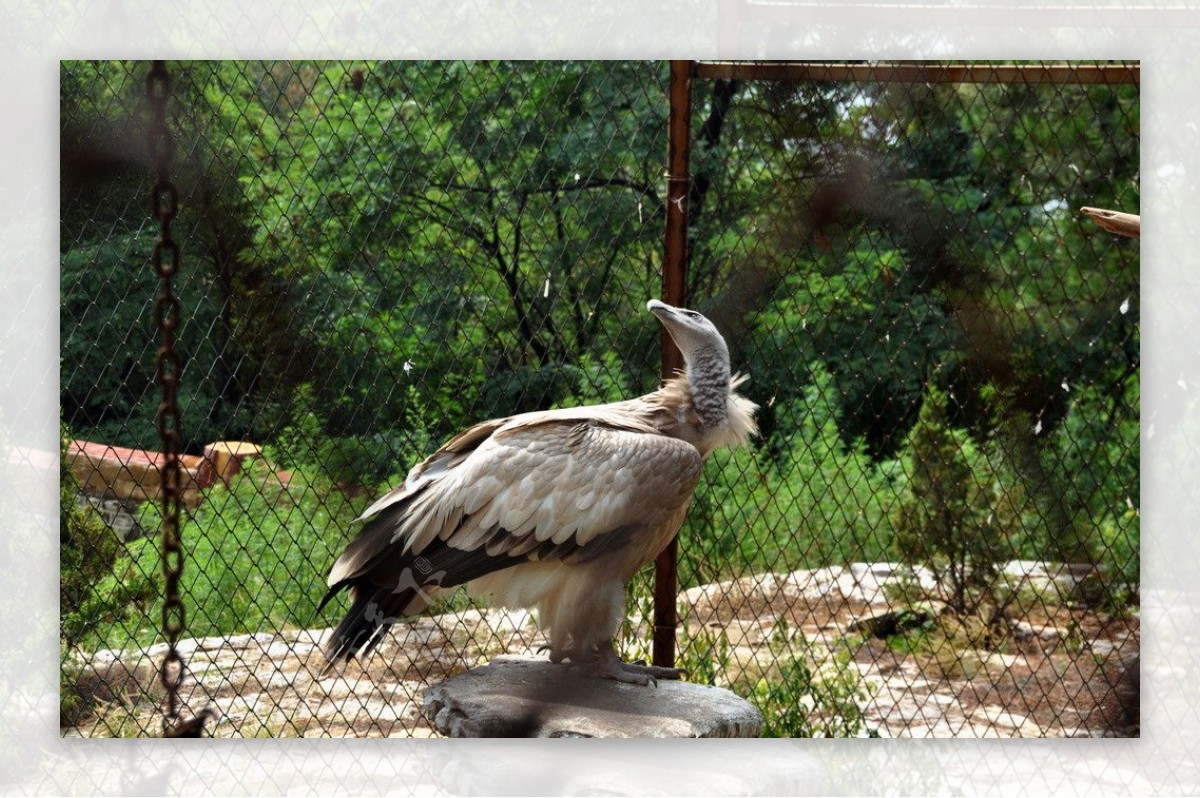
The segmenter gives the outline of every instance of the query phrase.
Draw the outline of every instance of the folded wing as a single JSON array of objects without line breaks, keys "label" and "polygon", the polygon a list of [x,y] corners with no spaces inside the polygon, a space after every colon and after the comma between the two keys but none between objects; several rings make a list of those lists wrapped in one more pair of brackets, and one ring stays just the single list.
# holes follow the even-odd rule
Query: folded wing
[{"label": "folded wing", "polygon": [[631,415],[592,407],[589,413],[554,411],[487,422],[458,435],[409,474],[405,484],[380,499],[365,512],[366,525],[333,566],[325,602],[342,589],[349,588],[354,604],[336,631],[328,650],[331,662],[374,647],[391,621],[423,609],[439,588],[448,588],[528,562],[554,560],[570,567],[605,560],[625,578],[658,553],[674,533],[698,481],[703,458],[692,444],[665,436]]}]

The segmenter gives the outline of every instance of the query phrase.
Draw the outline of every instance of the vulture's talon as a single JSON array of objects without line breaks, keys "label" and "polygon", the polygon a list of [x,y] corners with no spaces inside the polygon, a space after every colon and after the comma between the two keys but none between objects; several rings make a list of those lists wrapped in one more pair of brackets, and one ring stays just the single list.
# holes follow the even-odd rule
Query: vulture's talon
[{"label": "vulture's talon", "polygon": [[681,669],[649,665],[643,660],[627,663],[621,660],[610,643],[609,645],[600,647],[596,673],[602,678],[610,679],[624,683],[657,687],[659,679],[678,680],[686,673]]},{"label": "vulture's talon", "polygon": [[644,673],[652,678],[672,680],[681,680],[686,674],[686,670],[679,668],[670,668],[659,666],[647,665],[641,662],[636,663],[627,663],[623,664],[624,668],[635,673]]},{"label": "vulture's talon", "polygon": [[607,679],[626,684],[657,687],[657,680],[650,674],[629,669],[625,663],[617,662],[601,661],[597,667],[597,675],[602,679]]},{"label": "vulture's talon", "polygon": [[[556,664],[560,664],[567,663],[568,667],[575,667],[588,664],[596,658],[583,656],[577,651],[570,649],[565,649],[558,651],[551,650],[549,657],[550,661]],[[548,649],[548,646],[542,650]]]}]

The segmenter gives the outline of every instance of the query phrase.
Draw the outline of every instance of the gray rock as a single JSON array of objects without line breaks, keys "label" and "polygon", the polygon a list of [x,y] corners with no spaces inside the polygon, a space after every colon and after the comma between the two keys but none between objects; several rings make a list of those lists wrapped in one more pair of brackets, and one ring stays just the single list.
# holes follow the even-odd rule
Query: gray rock
[{"label": "gray rock", "polygon": [[622,684],[542,660],[505,656],[494,659],[487,665],[467,672],[426,689],[424,699],[424,714],[440,733],[453,737],[595,737],[618,738],[717,737],[758,737],[762,729],[762,715],[756,707],[726,689],[680,681],[660,680],[657,687]]},{"label": "gray rock", "polygon": [[106,525],[116,534],[121,541],[128,542],[147,536],[147,532],[136,521],[137,503],[91,496],[79,493],[77,499],[81,506],[89,505],[97,511]]}]

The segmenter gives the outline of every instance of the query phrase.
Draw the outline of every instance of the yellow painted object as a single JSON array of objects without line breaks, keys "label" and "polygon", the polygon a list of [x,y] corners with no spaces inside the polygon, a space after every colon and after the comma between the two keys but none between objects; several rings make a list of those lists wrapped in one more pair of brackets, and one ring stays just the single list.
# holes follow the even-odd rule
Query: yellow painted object
[{"label": "yellow painted object", "polygon": [[260,446],[252,443],[241,441],[220,441],[208,445],[205,449],[205,456],[211,463],[215,473],[215,477],[228,484],[233,475],[239,472],[244,461],[262,456],[262,450]]}]

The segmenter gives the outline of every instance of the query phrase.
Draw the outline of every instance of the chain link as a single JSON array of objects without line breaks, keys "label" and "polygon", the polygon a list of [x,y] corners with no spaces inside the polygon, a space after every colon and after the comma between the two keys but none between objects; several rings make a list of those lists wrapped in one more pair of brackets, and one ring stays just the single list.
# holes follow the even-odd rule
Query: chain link
[{"label": "chain link", "polygon": [[[224,736],[426,734],[417,684],[484,662],[493,651],[532,655],[543,640],[530,621],[454,601],[436,618],[398,629],[392,650],[420,635],[412,668],[380,676],[395,711],[377,712],[375,694],[342,680],[303,679],[310,645],[287,629],[320,631],[332,619],[311,601],[367,496],[467,424],[517,409],[628,398],[649,385],[652,319],[620,314],[654,296],[709,312],[732,341],[763,429],[757,446],[714,462],[660,584],[662,616],[652,612],[650,575],[639,573],[621,631],[622,655],[682,666],[753,701],[772,733],[997,736],[1090,734],[1117,715],[1122,729],[1136,720],[1136,670],[1124,669],[1140,643],[1136,413],[1139,327],[1136,247],[1072,223],[1074,201],[1137,212],[1137,91],[1062,83],[1082,66],[969,64],[957,75],[945,64],[693,64],[691,110],[680,116],[693,167],[660,174],[666,68],[552,64],[298,65],[285,62],[174,66],[64,62],[63,130],[75,137],[138,113],[145,173],[129,207],[126,174],[94,181],[88,152],[68,154],[63,195],[63,336],[83,355],[63,364],[63,417],[101,445],[113,431],[153,439],[163,477],[160,606],[124,600],[141,586],[124,552],[112,567],[120,610],[92,601],[74,613],[87,635],[63,656],[64,735],[117,736],[129,730],[126,713],[108,713],[74,667],[102,668],[99,651],[171,641],[156,690],[130,695],[129,710],[143,734]],[[943,483],[986,539],[971,556],[1002,570],[974,614],[939,616],[942,586],[952,584],[941,547],[964,552],[962,537],[931,537],[926,513],[944,508]],[[205,511],[191,519],[187,445],[273,444],[229,486],[214,480]],[[1019,357],[1020,391],[1049,409],[1000,427],[971,375]],[[93,279],[151,212],[154,273],[144,282]],[[692,266],[660,288],[665,209],[686,214]],[[540,97],[587,109],[586,120],[550,107],[536,143],[506,100]],[[908,433],[939,384],[967,387],[924,423],[919,447]],[[429,136],[428,130],[488,120],[488,139]],[[189,300],[200,252],[212,261],[211,290]],[[247,710],[222,716],[202,708],[219,696],[240,696]],[[221,650],[190,652],[184,641],[198,635],[227,639]],[[329,179],[313,180],[311,153],[335,156]],[[181,422],[183,367],[188,397],[207,410]],[[158,382],[149,410],[125,387]],[[481,168],[448,184],[445,170],[476,159]],[[153,325],[156,356],[147,361],[141,327]],[[205,162],[195,187],[183,175],[194,158]],[[285,147],[261,121],[288,125]],[[560,145],[572,163],[537,155]],[[394,270],[395,259],[416,253],[413,268]],[[914,477],[946,465],[918,491]],[[94,580],[64,563],[64,579]],[[1131,672],[1134,701],[1119,708]],[[380,147],[396,156],[378,173]]]},{"label": "chain link", "polygon": [[163,732],[169,735],[177,728],[179,717],[179,691],[185,666],[176,646],[186,624],[185,607],[179,595],[179,586],[183,568],[183,555],[180,532],[182,484],[180,417],[178,406],[178,390],[181,362],[174,345],[181,309],[180,302],[173,289],[172,281],[179,270],[179,248],[172,236],[171,226],[178,209],[178,191],[168,178],[175,145],[167,125],[167,104],[170,94],[170,79],[164,61],[154,61],[146,82],[146,93],[151,115],[147,142],[157,178],[151,193],[151,212],[159,224],[159,233],[152,252],[152,264],[160,279],[160,288],[155,307],[155,319],[161,342],[156,359],[156,379],[162,392],[156,418],[162,453],[162,517],[161,542],[164,597],[161,627],[169,645],[160,670],[160,678],[166,692],[166,710],[163,717]]}]

